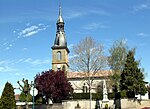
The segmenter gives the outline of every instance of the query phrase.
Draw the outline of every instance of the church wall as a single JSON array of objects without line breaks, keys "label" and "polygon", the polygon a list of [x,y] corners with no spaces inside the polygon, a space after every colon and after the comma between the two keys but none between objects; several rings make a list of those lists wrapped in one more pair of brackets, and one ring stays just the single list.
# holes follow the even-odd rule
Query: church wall
[{"label": "church wall", "polygon": [[[87,91],[88,93],[88,88],[89,86],[87,84],[88,81],[84,79],[71,79],[73,80],[69,80],[69,81],[71,84],[74,90],[74,93],[83,93],[83,88],[85,82],[85,86],[87,87]],[[97,91],[97,87],[100,85],[102,87],[103,78],[98,78],[93,80],[91,93],[96,93]]]}]

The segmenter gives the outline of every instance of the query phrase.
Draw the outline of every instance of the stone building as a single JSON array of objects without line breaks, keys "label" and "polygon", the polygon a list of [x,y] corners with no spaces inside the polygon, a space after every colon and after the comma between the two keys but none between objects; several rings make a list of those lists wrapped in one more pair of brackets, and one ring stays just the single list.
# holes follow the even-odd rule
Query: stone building
[{"label": "stone building", "polygon": [[61,7],[59,7],[59,14],[58,19],[56,24],[57,26],[56,36],[55,38],[54,45],[50,48],[52,48],[52,69],[55,70],[65,70],[63,71],[68,72],[69,67],[68,62],[68,55],[70,51],[69,50],[67,46],[67,44],[64,28],[64,21],[62,17]]},{"label": "stone building", "polygon": [[[59,14],[56,25],[57,26],[56,35],[55,39],[54,44],[51,48],[52,48],[52,70],[64,70],[66,73],[66,75],[73,88],[75,93],[77,93],[88,92],[88,88],[87,79],[86,80],[87,76],[86,77],[85,73],[77,72],[69,72],[68,55],[70,51],[69,50],[67,46],[67,42],[65,33],[64,26],[65,23],[62,16],[62,11],[60,6],[59,8]],[[102,81],[108,77],[112,72],[108,70],[109,71],[101,71],[97,73],[94,75],[91,74],[90,77],[92,81],[94,79],[93,83],[91,88],[92,88],[91,92],[96,93],[100,89],[102,85]]]}]

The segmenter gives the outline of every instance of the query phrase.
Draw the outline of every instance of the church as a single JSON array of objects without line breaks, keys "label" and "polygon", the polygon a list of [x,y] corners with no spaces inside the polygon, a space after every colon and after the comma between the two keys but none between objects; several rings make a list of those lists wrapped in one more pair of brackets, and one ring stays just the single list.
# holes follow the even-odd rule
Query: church
[{"label": "church", "polygon": [[[66,73],[68,79],[72,86],[74,90],[74,93],[86,93],[88,92],[88,88],[87,81],[85,78],[84,73],[78,72],[69,72],[69,63],[68,56],[70,51],[69,50],[67,46],[67,42],[64,28],[64,24],[65,24],[64,20],[62,16],[62,10],[60,5],[59,10],[59,14],[56,25],[57,26],[56,35],[55,39],[54,44],[51,48],[52,48],[52,70],[56,71],[57,70],[64,70]],[[107,77],[113,73],[110,71],[101,71],[97,73],[93,76],[91,73],[90,78],[94,79],[91,91],[93,93],[95,93],[101,90],[103,82],[102,82],[104,79],[108,81],[108,79]],[[113,88],[109,88],[109,92],[113,91],[111,89]]]}]

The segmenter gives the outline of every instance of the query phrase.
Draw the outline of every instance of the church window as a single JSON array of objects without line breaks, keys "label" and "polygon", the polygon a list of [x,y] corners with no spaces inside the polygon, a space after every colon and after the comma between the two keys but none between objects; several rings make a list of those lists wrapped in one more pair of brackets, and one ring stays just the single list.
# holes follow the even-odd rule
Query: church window
[{"label": "church window", "polygon": [[57,60],[61,60],[61,52],[59,50],[57,53]]}]

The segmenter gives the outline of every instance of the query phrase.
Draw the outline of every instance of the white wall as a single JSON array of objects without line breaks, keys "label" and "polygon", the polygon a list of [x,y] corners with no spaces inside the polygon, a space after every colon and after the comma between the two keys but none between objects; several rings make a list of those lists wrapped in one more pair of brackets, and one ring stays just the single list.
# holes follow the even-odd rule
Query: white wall
[{"label": "white wall", "polygon": [[145,95],[141,95],[141,97],[139,93],[139,95],[135,95],[135,98],[136,96],[138,100],[139,99],[140,101],[140,99],[144,100],[148,100],[149,98],[148,91]]},{"label": "white wall", "polygon": [[[86,85],[88,89],[87,80],[79,79],[72,79],[74,80],[69,80],[69,81],[71,84],[74,90],[74,93],[83,93],[83,88],[85,82],[85,87]],[[103,80],[104,79],[98,78],[100,79],[94,79],[93,83],[92,84],[92,88],[91,93],[96,93],[97,86],[100,85]]]}]

